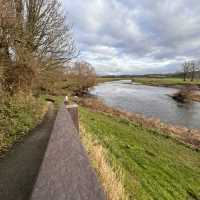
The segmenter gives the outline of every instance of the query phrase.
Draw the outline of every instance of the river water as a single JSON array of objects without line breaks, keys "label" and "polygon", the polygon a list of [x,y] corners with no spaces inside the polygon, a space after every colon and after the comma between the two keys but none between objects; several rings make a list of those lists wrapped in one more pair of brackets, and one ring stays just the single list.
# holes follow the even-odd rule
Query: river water
[{"label": "river water", "polygon": [[196,102],[189,103],[185,104],[183,103],[179,103],[174,100],[169,96],[177,92],[177,89],[164,87],[159,87],[147,86],[134,83],[127,81],[120,81],[108,82],[100,84],[90,89],[90,94],[94,95],[103,100],[106,105],[121,109],[125,111],[132,112],[140,113],[146,116],[151,117],[156,117],[161,119],[161,121],[173,124],[180,125],[190,128],[196,128],[200,129],[200,103]]}]

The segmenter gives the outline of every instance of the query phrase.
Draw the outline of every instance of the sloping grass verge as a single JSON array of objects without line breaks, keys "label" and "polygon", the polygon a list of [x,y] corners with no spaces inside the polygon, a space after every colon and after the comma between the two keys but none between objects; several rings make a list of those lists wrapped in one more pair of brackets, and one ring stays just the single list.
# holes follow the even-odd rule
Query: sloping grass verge
[{"label": "sloping grass verge", "polygon": [[40,122],[47,110],[47,105],[46,101],[42,98],[37,98],[37,99],[31,96],[26,96],[21,94],[13,97],[6,96],[2,96],[0,99],[0,156],[3,156],[15,143],[19,141],[32,129]]},{"label": "sloping grass verge", "polygon": [[[122,170],[118,166],[112,167],[108,161],[107,154],[108,156],[108,154],[105,148],[99,143],[97,141],[93,135],[86,132],[84,127],[81,124],[80,129],[81,139],[86,149],[94,167],[102,184],[108,200],[120,200],[125,199],[123,200],[128,200],[128,196],[125,192],[125,190],[122,181],[124,177],[123,174]],[[114,166],[114,161],[113,164]]]},{"label": "sloping grass verge", "polygon": [[106,151],[108,161],[112,167],[118,166],[122,171],[124,176],[125,177],[119,180],[123,180],[123,186],[130,199],[145,200],[150,200],[154,199],[161,200],[190,200],[200,200],[200,153],[191,149],[171,138],[163,135],[158,131],[144,128],[125,119],[101,113],[92,112],[91,110],[82,107],[80,110],[80,120],[85,129],[86,133],[90,134]]}]

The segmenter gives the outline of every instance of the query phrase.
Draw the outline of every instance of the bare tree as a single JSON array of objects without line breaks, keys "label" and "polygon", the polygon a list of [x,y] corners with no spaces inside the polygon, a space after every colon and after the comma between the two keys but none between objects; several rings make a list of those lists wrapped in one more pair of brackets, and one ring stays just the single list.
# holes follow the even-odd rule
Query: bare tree
[{"label": "bare tree", "polygon": [[12,0],[0,0],[0,70],[2,75],[3,69],[4,67],[10,65],[11,61],[10,57],[9,48],[11,40],[11,30],[15,23],[15,14],[13,11],[14,4]]},{"label": "bare tree", "polygon": [[200,78],[200,61],[198,61],[196,65],[196,76],[199,80]]},{"label": "bare tree", "polygon": [[69,87],[75,94],[76,95],[81,95],[87,92],[88,88],[89,88],[95,85],[96,81],[96,73],[94,69],[91,64],[90,64],[86,62],[83,61],[79,62],[75,62],[73,66],[67,69],[68,70],[66,73],[67,78]]},{"label": "bare tree", "polygon": [[189,72],[189,64],[190,63],[186,62],[184,63],[183,64],[183,75],[184,81],[186,81],[188,72]]},{"label": "bare tree", "polygon": [[72,37],[71,27],[68,23],[66,26],[66,15],[63,13],[61,5],[58,0],[26,0],[25,4],[27,8],[27,21],[25,26],[26,30],[25,34],[27,37],[26,41],[26,45],[28,49],[33,52],[40,58],[43,63],[43,66],[47,64],[47,66],[64,63],[68,61],[73,58],[76,51],[74,44],[74,41]]},{"label": "bare tree", "polygon": [[[0,0],[3,7],[8,7],[14,17],[14,22],[9,28],[2,26],[3,34],[0,33],[0,38],[2,38],[2,42],[0,44],[1,51],[12,61],[12,66],[10,63],[4,71],[4,75],[6,78],[4,84],[6,89],[11,90],[16,90],[21,88],[26,85],[28,89],[31,88],[35,78],[40,74],[44,74],[45,71],[53,70],[72,59],[77,52],[74,43],[72,36],[71,26],[65,22],[67,22],[66,15],[63,13],[61,5],[58,0]],[[7,24],[6,21],[7,17],[0,16],[0,24]],[[10,1],[10,5],[6,4]],[[9,42],[5,39],[9,38]],[[0,58],[1,61],[4,60]]]},{"label": "bare tree", "polygon": [[194,61],[191,61],[190,65],[191,75],[191,81],[193,82],[195,77],[196,67],[196,65]]}]

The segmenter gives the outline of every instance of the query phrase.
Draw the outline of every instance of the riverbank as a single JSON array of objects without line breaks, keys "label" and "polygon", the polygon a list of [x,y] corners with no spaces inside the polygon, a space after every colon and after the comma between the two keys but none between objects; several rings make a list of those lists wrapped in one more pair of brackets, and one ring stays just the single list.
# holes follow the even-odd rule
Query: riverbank
[{"label": "riverbank", "polygon": [[200,88],[200,80],[195,80],[192,82],[189,80],[184,81],[183,79],[179,78],[153,78],[145,77],[143,78],[137,77],[131,80],[134,82],[144,84],[144,85],[157,86],[169,87],[178,88],[178,89],[183,87],[184,86],[192,85],[193,86],[198,86],[196,87]]},{"label": "riverbank", "polygon": [[[82,106],[80,109],[80,121],[85,130],[83,138],[88,137],[93,141],[93,147],[87,146],[88,153],[100,146],[103,150],[107,163],[117,175],[118,179],[117,184],[120,180],[121,185],[129,199],[142,199],[146,200],[151,199],[166,199],[170,200],[179,199],[200,199],[200,193],[199,189],[200,171],[199,165],[200,155],[198,151],[195,151],[180,143],[179,140],[170,134],[163,133],[160,129],[154,127],[149,123],[145,125],[144,120],[140,121],[140,117],[138,117],[107,107],[97,100],[83,99],[79,102]],[[101,168],[102,166],[97,164],[96,167]],[[119,174],[119,168],[121,172]]]},{"label": "riverbank", "polygon": [[185,88],[186,87],[190,87],[192,88],[189,95],[188,96],[189,100],[194,101],[200,102],[200,80],[196,80],[192,82],[189,80],[183,81],[183,79],[179,78],[152,78],[146,77],[148,78],[136,78],[132,79],[132,82],[139,83],[145,85],[161,87],[169,87],[179,89],[181,90]]},{"label": "riverbank", "polygon": [[109,114],[117,117],[121,117],[129,120],[145,128],[156,129],[158,130],[167,137],[171,137],[184,144],[193,148],[194,149],[200,149],[200,130],[196,129],[190,129],[185,127],[174,125],[168,124],[161,122],[159,118],[151,117],[147,117],[141,114],[139,114],[132,112],[127,112],[116,109],[109,107],[104,104],[99,100],[95,98],[84,98],[80,99],[79,104],[88,108],[96,112],[101,112]]}]

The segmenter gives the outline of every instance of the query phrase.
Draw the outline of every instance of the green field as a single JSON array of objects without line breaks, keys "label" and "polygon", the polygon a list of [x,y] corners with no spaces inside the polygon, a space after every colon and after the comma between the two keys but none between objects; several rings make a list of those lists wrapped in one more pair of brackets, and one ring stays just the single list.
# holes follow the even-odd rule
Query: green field
[{"label": "green field", "polygon": [[130,195],[130,199],[145,200],[200,200],[200,153],[189,148],[181,144],[170,138],[161,135],[158,131],[154,130],[146,129],[127,120],[105,114],[93,112],[85,108],[80,108],[80,120],[86,131],[90,136],[96,140],[109,152],[107,156],[111,166],[113,162],[121,167],[125,176],[124,183],[123,183],[127,193]]},{"label": "green field", "polygon": [[189,84],[196,85],[200,85],[200,80],[194,80],[192,83],[189,79],[186,81],[182,80],[184,79],[178,78],[153,78],[145,77],[141,78],[137,77],[139,78],[134,78],[133,81],[136,82],[147,85],[160,86],[177,86]]}]

